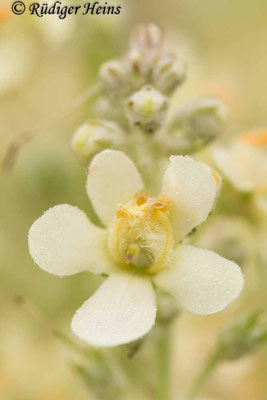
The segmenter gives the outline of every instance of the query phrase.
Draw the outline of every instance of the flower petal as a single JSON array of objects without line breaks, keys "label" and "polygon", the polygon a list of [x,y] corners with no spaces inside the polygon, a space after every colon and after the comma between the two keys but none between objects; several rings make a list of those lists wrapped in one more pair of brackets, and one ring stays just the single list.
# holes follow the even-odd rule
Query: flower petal
[{"label": "flower petal", "polygon": [[188,156],[171,156],[169,164],[163,179],[163,183],[162,192],[168,196],[173,202],[172,213],[171,218],[176,240],[180,242],[187,234],[191,232],[194,227],[200,224],[206,219],[214,204],[216,198],[217,188],[216,182],[217,178],[211,169],[206,164],[199,162]]},{"label": "flower petal", "polygon": [[106,230],[98,228],[91,223],[83,212],[77,208],[66,204],[53,207],[48,210],[39,218],[34,222],[29,231],[28,240],[30,253],[35,262],[43,269],[48,272],[58,275],[70,275],[84,270],[88,270],[94,273],[98,273],[109,272],[111,265],[109,260],[105,253]]},{"label": "flower petal", "polygon": [[220,311],[238,296],[243,286],[243,276],[241,271],[237,264],[222,257],[211,251],[194,247],[192,246],[182,245],[177,248],[175,265],[172,269],[164,270],[155,276],[155,283],[160,287],[174,295],[185,308],[190,311],[197,314],[210,314]]},{"label": "flower petal", "polygon": [[95,156],[91,163],[88,171],[87,188],[88,195],[91,200],[96,212],[100,218],[105,224],[109,223],[116,211],[118,204],[124,204],[130,201],[136,193],[143,188],[143,182],[134,164],[123,152],[112,150],[105,150]]},{"label": "flower petal", "polygon": [[149,331],[155,322],[156,310],[156,303],[154,291],[150,281],[131,275],[118,274],[110,277],[105,281],[91,298],[84,303],[74,316],[72,322],[72,331],[79,337],[91,345],[99,347],[109,347],[131,342],[141,337]]},{"label": "flower petal", "polygon": [[266,185],[267,179],[267,153],[266,148],[259,147],[237,142],[227,148],[225,147],[217,147],[213,148],[212,154],[215,162],[218,167],[232,184],[239,190],[244,191],[251,191],[255,190],[259,187]]}]

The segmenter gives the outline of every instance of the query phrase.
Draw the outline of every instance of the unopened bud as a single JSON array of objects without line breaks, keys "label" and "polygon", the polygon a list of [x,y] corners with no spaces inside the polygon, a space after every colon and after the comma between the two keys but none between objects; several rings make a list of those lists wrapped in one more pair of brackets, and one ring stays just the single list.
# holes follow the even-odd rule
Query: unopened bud
[{"label": "unopened bud", "polygon": [[115,123],[107,121],[94,121],[89,123],[85,123],[79,127],[72,137],[72,146],[75,151],[81,158],[85,159],[89,158],[98,152],[104,149],[109,148],[115,148],[120,147],[123,140],[123,133],[119,127]]},{"label": "unopened bud", "polygon": [[99,72],[99,78],[102,88],[105,93],[116,95],[122,93],[126,90],[127,82],[128,77],[127,68],[124,62],[119,60],[113,60],[103,64]]},{"label": "unopened bud", "polygon": [[165,118],[167,110],[168,103],[168,99],[150,85],[143,87],[140,91],[136,92],[127,100],[126,104],[127,116],[129,121],[132,126],[138,127],[148,133],[152,133],[161,126]]},{"label": "unopened bud", "polygon": [[217,350],[219,355],[220,353],[220,358],[224,360],[234,360],[254,351],[262,344],[267,342],[267,329],[264,329],[260,320],[260,313],[254,313],[239,319],[230,324],[223,329],[219,335],[217,341]]},{"label": "unopened bud", "polygon": [[169,128],[169,132],[181,140],[187,147],[193,151],[198,150],[216,138],[222,133],[227,113],[224,104],[218,99],[210,97],[203,97],[194,100],[185,105],[178,113]]},{"label": "unopened bud", "polygon": [[151,23],[147,23],[145,24],[141,24],[136,27],[132,33],[130,40],[130,46],[133,47],[137,47],[149,49],[154,48],[160,47],[162,46],[164,37],[162,28],[159,26],[155,24]]},{"label": "unopened bud", "polygon": [[152,79],[154,84],[160,91],[169,95],[184,81],[186,73],[186,68],[184,63],[178,59],[173,56],[167,56],[160,57],[157,63],[154,68],[153,73]]}]

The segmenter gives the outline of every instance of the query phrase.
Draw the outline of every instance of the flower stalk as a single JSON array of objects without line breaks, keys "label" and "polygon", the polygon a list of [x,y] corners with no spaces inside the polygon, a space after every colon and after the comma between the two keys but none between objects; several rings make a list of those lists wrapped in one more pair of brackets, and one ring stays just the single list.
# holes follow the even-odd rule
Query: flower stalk
[{"label": "flower stalk", "polygon": [[159,336],[157,342],[157,351],[156,349],[157,357],[157,371],[156,394],[156,400],[171,400],[171,337],[170,326],[169,324],[165,325],[160,327]]}]

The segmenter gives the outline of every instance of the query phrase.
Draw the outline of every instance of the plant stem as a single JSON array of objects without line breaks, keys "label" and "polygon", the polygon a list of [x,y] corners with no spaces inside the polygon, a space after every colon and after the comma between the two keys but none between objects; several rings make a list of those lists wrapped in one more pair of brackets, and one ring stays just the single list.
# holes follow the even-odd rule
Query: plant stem
[{"label": "plant stem", "polygon": [[187,400],[195,400],[199,394],[206,383],[210,375],[216,366],[219,361],[220,357],[218,352],[214,352],[209,358],[207,361],[191,387]]},{"label": "plant stem", "polygon": [[166,325],[160,329],[158,342],[157,345],[157,387],[156,400],[171,400],[171,367],[170,363],[171,359],[170,340],[170,325]]}]

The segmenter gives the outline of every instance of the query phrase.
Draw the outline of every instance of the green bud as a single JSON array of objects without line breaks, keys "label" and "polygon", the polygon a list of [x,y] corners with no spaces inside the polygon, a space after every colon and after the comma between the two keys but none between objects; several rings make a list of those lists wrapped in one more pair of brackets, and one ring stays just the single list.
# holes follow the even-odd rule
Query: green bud
[{"label": "green bud", "polygon": [[192,152],[200,149],[215,139],[222,133],[227,113],[225,106],[220,100],[210,97],[202,97],[194,100],[182,107],[170,125],[169,129],[169,133],[176,139],[178,143],[180,142],[185,151]]},{"label": "green bud", "polygon": [[115,148],[120,147],[123,141],[123,133],[120,127],[116,124],[112,122],[100,120],[96,120],[89,123],[85,123],[78,128],[74,134],[72,138],[72,146],[75,151],[80,157],[84,159],[88,159],[95,154],[100,151],[107,148]]},{"label": "green bud", "polygon": [[254,313],[236,320],[225,327],[220,333],[217,340],[217,351],[221,360],[234,360],[246,355],[256,350],[261,344],[266,343],[267,339],[267,329],[264,328],[260,320],[260,313]]},{"label": "green bud", "polygon": [[168,105],[168,99],[151,86],[147,85],[140,90],[136,92],[127,100],[126,105],[126,109],[127,117],[131,126],[135,126],[148,133],[152,133],[161,126],[165,119]]},{"label": "green bud", "polygon": [[160,57],[154,68],[152,78],[154,84],[160,91],[169,95],[172,94],[175,89],[183,82],[185,78],[186,72],[185,64],[174,56],[168,55],[164,55]]}]

